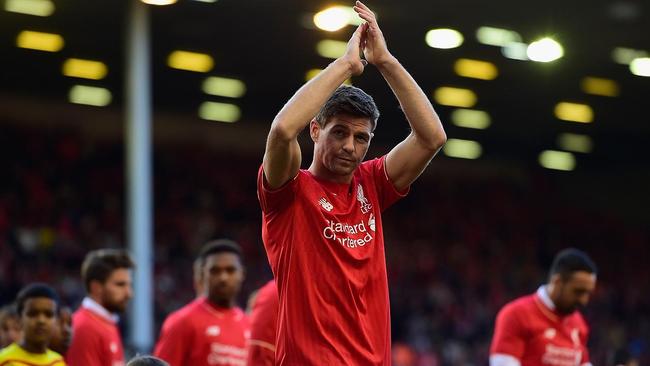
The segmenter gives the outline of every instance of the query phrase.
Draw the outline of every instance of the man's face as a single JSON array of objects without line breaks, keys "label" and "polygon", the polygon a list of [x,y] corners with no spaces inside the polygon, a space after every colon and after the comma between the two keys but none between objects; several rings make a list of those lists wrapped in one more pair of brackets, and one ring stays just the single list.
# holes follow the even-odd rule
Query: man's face
[{"label": "man's face", "polygon": [[66,307],[62,307],[59,311],[59,316],[58,320],[55,324],[50,342],[49,348],[63,355],[67,352],[72,340],[72,318],[70,309]]},{"label": "man's face", "polygon": [[21,333],[19,319],[13,316],[7,316],[4,320],[0,326],[0,348],[3,348],[20,339]]},{"label": "man's face", "polygon": [[587,305],[594,290],[596,285],[596,275],[585,271],[576,271],[565,281],[558,276],[554,281],[555,281],[559,294],[555,305],[558,311],[562,314],[569,314]]},{"label": "man's face", "polygon": [[57,317],[56,314],[57,306],[54,300],[46,297],[34,297],[26,300],[20,317],[24,340],[31,344],[38,344],[47,346],[50,341]]},{"label": "man's face", "polygon": [[237,254],[226,252],[209,255],[205,260],[204,267],[204,284],[207,291],[209,300],[218,305],[226,307],[230,305],[240,291],[241,285],[244,279],[244,269]]},{"label": "man's face", "polygon": [[125,268],[121,268],[113,271],[106,280],[104,284],[101,284],[101,305],[111,312],[118,313],[124,312],[126,310],[128,303],[132,296],[132,286],[131,271]]},{"label": "man's face", "polygon": [[335,176],[350,176],[363,160],[368,150],[372,136],[372,124],[369,118],[363,117],[354,117],[346,115],[334,115],[322,128],[317,122],[312,122],[312,138],[314,139],[317,158],[320,159],[324,167]]}]

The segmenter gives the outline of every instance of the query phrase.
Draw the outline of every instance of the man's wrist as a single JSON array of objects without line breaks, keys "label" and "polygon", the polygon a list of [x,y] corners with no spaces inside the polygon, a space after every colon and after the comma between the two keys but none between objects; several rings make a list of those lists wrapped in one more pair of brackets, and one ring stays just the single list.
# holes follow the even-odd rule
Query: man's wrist
[{"label": "man's wrist", "polygon": [[389,70],[394,67],[398,65],[399,65],[399,61],[391,54],[388,55],[388,56],[378,61],[375,65],[379,70],[381,72]]},{"label": "man's wrist", "polygon": [[341,57],[332,62],[333,67],[342,70],[340,71],[344,73],[346,79],[350,78],[353,74],[353,66],[354,66],[352,61],[346,57]]}]

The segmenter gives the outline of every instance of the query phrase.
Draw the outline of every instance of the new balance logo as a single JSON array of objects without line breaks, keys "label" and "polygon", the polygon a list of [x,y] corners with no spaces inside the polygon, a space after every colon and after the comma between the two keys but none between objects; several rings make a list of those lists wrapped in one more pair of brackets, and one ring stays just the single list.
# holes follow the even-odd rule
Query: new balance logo
[{"label": "new balance logo", "polygon": [[320,205],[320,206],[324,208],[325,210],[329,212],[332,211],[333,207],[333,205],[324,198],[322,198],[318,201]]},{"label": "new balance logo", "polygon": [[217,325],[213,325],[206,328],[206,335],[209,336],[213,336],[215,337],[220,335],[221,331],[220,327]]}]

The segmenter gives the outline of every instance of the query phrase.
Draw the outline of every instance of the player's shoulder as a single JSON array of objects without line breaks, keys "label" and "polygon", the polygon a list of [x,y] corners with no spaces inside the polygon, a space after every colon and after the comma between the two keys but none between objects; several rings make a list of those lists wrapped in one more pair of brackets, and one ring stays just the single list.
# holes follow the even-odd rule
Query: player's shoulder
[{"label": "player's shoulder", "polygon": [[535,305],[535,300],[534,295],[527,295],[516,298],[509,302],[504,305],[500,311],[500,314],[513,315],[526,313],[533,309]]},{"label": "player's shoulder", "polygon": [[[52,363],[57,362],[63,362],[63,356],[57,352],[50,349],[47,349],[46,353],[46,357],[48,361]],[[58,363],[57,363],[53,365],[58,365]]]},{"label": "player's shoulder", "polygon": [[204,302],[204,298],[197,298],[180,308],[170,313],[166,318],[165,323],[181,323],[186,322],[193,318],[193,315],[198,311],[200,307],[202,302]]},{"label": "player's shoulder", "polygon": [[382,170],[384,162],[385,156],[380,156],[382,157],[378,157],[371,159],[367,160],[361,163],[357,169],[357,174],[365,175],[368,174],[373,174],[375,171]]},{"label": "player's shoulder", "polygon": [[272,280],[268,282],[259,290],[258,297],[258,298],[266,300],[271,300],[278,297],[278,293],[277,286],[274,280]]},{"label": "player's shoulder", "polygon": [[578,327],[582,328],[582,330],[587,331],[588,331],[589,327],[587,322],[583,314],[579,311],[575,311],[571,316],[571,321],[575,323]]},{"label": "player's shoulder", "polygon": [[19,352],[20,348],[18,347],[16,343],[12,343],[4,348],[0,349],[0,362],[7,360],[9,357],[14,356]]}]

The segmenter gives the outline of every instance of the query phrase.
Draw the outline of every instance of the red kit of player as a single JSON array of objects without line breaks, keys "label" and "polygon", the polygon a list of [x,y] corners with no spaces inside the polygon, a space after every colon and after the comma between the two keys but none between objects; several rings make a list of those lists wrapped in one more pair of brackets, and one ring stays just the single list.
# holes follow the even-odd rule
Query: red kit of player
[{"label": "red kit of player", "polygon": [[74,313],[72,318],[73,334],[73,339],[70,347],[65,356],[66,364],[70,366],[124,366],[124,355],[123,348],[117,324],[117,317],[111,314],[98,304],[89,298],[85,298],[81,307]]},{"label": "red kit of player", "polygon": [[261,366],[275,366],[275,348],[279,301],[276,284],[274,280],[270,281],[259,290],[254,302],[250,317],[251,327],[251,336],[248,342],[248,365]]},{"label": "red kit of player", "polygon": [[154,355],[166,361],[172,366],[245,366],[247,354],[246,349],[246,341],[250,334],[248,318],[238,306],[229,309],[219,308],[209,302],[206,298],[202,297],[188,304],[170,315],[164,322],[159,340],[155,348]]},{"label": "red kit of player", "polygon": [[381,212],[406,194],[396,191],[386,174],[383,157],[362,163],[355,171],[350,185],[320,180],[305,170],[300,170],[296,177],[275,191],[265,188],[262,167],[258,175],[258,194],[263,213],[263,240],[277,283],[280,302],[277,339],[276,362],[280,366],[337,365],[390,365],[390,314]]},{"label": "red kit of player", "polygon": [[512,359],[518,360],[522,366],[544,365],[555,366],[573,366],[590,365],[588,351],[586,346],[588,335],[588,327],[581,314],[577,311],[565,316],[558,314],[548,296],[544,287],[540,287],[537,293],[522,297],[506,305],[498,314],[495,327],[495,331],[490,351],[491,359],[495,357],[505,360]]}]

